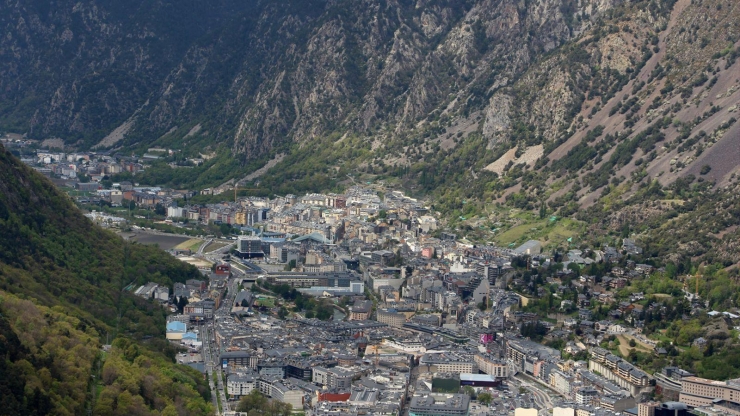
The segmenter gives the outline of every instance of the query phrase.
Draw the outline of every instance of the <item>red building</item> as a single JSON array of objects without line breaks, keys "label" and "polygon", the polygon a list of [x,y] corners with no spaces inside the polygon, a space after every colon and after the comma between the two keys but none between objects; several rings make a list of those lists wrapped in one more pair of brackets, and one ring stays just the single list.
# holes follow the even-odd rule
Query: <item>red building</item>
[{"label": "red building", "polygon": [[324,401],[331,402],[344,402],[349,400],[350,396],[350,392],[322,392],[317,392],[318,396],[318,402]]},{"label": "red building", "polygon": [[226,264],[216,265],[215,274],[218,275],[226,276],[230,275],[230,265]]}]

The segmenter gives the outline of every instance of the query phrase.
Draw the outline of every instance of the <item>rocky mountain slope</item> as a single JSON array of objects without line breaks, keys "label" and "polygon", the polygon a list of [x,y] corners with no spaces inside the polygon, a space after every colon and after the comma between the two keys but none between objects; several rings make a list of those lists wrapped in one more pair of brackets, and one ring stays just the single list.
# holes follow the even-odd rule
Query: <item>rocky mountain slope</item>
[{"label": "rocky mountain slope", "polygon": [[[219,0],[215,3],[143,1],[124,7],[106,0],[62,1],[51,9],[35,1],[23,5],[5,0],[1,22],[7,34],[0,45],[0,128],[41,138],[60,137],[68,146],[142,149],[154,145],[174,147],[193,154],[211,150],[220,155],[195,174],[208,175],[198,183],[215,183],[256,169],[276,154],[287,155],[267,176],[279,175],[266,185],[285,190],[332,186],[350,175],[398,180],[412,189],[437,192],[443,203],[474,195],[479,202],[516,197],[528,201],[546,199],[556,210],[570,202],[588,205],[630,179],[634,186],[620,192],[630,195],[643,178],[657,178],[664,186],[687,174],[698,176],[709,167],[703,178],[725,185],[737,170],[738,127],[735,120],[740,99],[737,61],[740,9],[733,0],[532,0],[393,0],[280,2]],[[183,185],[195,183],[164,166],[153,171],[148,180]],[[226,167],[224,160],[234,157],[240,162]]]}]

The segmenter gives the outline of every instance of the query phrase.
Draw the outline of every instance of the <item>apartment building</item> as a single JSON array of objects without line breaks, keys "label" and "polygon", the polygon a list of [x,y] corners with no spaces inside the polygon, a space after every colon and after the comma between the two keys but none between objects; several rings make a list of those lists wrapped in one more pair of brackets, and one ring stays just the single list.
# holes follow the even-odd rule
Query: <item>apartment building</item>
[{"label": "apartment building", "polygon": [[506,362],[488,354],[480,353],[474,356],[474,360],[480,371],[497,378],[508,378],[508,366]]}]

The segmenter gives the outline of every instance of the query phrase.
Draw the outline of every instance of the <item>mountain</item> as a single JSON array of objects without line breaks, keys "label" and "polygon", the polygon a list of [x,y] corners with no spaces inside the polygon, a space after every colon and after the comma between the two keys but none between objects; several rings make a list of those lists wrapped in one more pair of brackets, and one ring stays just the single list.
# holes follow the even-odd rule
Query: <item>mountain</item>
[{"label": "mountain", "polygon": [[[58,191],[50,181],[23,164],[0,146],[0,357],[0,405],[4,414],[82,414],[87,409],[95,409],[96,414],[205,414],[209,412],[208,387],[201,374],[192,369],[173,364],[175,351],[164,339],[165,311],[159,306],[136,297],[124,289],[128,285],[153,281],[168,285],[201,276],[196,269],[153,247],[127,243],[117,236],[96,226],[83,215],[65,194]],[[102,342],[107,338],[113,342],[109,353],[101,352]]]},{"label": "mountain", "polygon": [[273,160],[267,176],[249,178],[272,192],[330,189],[349,182],[347,176],[396,182],[413,192],[434,195],[443,211],[479,215],[489,201],[513,201],[515,205],[530,207],[544,198],[552,209],[570,213],[578,206],[591,206],[601,197],[630,182],[623,195],[633,195],[641,182],[656,178],[664,187],[692,174],[724,186],[736,172],[739,129],[737,125],[740,5],[731,0],[472,0],[258,1],[174,2],[143,0],[123,6],[108,0],[60,1],[52,8],[37,1],[20,3],[4,0],[0,21],[7,34],[0,42],[0,128],[79,148],[109,148],[142,152],[153,145],[175,148],[187,156],[214,155],[197,169],[176,169],[161,160],[139,179],[145,182],[187,187],[210,186],[243,176]]}]

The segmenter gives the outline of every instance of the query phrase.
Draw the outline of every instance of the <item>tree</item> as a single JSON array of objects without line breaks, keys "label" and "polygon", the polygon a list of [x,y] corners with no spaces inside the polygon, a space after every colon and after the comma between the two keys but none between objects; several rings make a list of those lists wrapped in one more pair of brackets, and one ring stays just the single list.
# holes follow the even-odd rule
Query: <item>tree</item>
[{"label": "tree", "polygon": [[316,314],[316,318],[320,320],[328,320],[333,316],[331,308],[327,307],[321,307],[317,310]]},{"label": "tree", "polygon": [[160,216],[164,216],[167,214],[167,210],[166,209],[161,203],[157,203],[155,207],[155,214]]},{"label": "tree", "polygon": [[465,394],[466,394],[472,399],[476,398],[475,391],[471,386],[465,386],[464,389]]},{"label": "tree", "polygon": [[629,342],[629,346],[634,348],[635,346],[636,348],[637,344],[635,340],[634,339],[630,339]]},{"label": "tree", "polygon": [[292,405],[275,400],[269,401],[267,399],[259,390],[252,390],[252,392],[241,399],[237,408],[237,412],[247,412],[250,416],[253,414],[258,415],[281,416],[290,416],[292,412]]},{"label": "tree", "polygon": [[255,389],[250,392],[249,394],[242,397],[237,407],[237,411],[242,412],[249,412],[253,410],[262,410],[266,408],[268,404],[268,400],[260,391]]},{"label": "tree", "polygon": [[478,394],[477,399],[478,401],[486,405],[488,405],[492,402],[493,398],[491,394],[486,392],[485,392]]},{"label": "tree", "polygon": [[184,308],[189,302],[187,297],[183,296],[181,296],[178,301],[177,304],[177,306],[179,313],[183,313],[184,309]]}]

